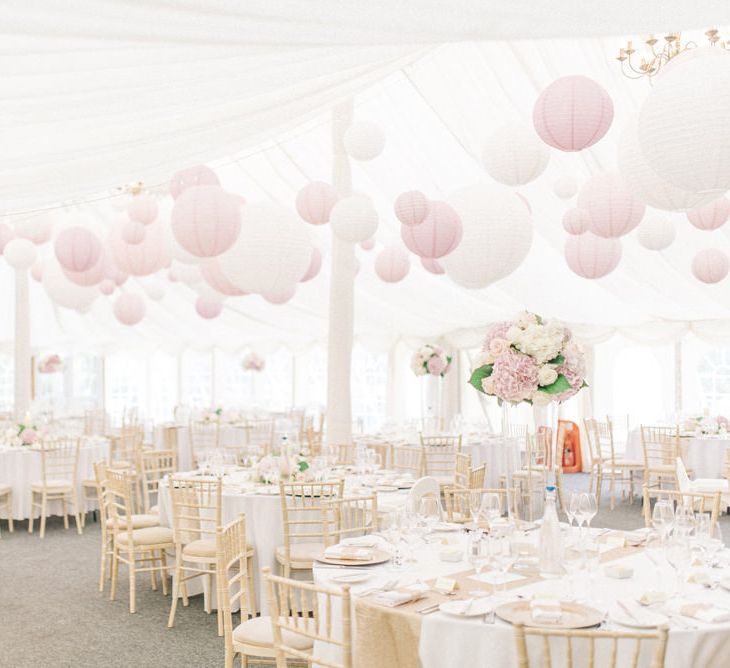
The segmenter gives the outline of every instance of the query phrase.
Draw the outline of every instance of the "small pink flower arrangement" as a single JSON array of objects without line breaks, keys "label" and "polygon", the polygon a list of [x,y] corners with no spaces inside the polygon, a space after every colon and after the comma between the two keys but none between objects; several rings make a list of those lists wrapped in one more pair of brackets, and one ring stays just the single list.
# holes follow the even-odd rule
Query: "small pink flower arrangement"
[{"label": "small pink flower arrangement", "polygon": [[59,372],[63,370],[63,362],[59,355],[55,354],[44,356],[38,363],[38,369],[39,373],[50,374]]},{"label": "small pink flower arrangement", "polygon": [[585,386],[585,362],[583,352],[573,340],[571,332],[560,323],[553,321],[544,321],[541,317],[529,312],[522,312],[515,321],[498,323],[487,332],[484,344],[469,382],[480,392],[497,397],[500,404],[504,401],[514,404],[522,402],[539,405],[565,401]]},{"label": "small pink flower arrangement", "polygon": [[244,358],[242,362],[242,368],[246,371],[251,371],[260,372],[264,369],[265,365],[265,360],[255,352],[249,352]]},{"label": "small pink flower arrangement", "polygon": [[416,351],[415,351],[411,359],[411,369],[415,375],[419,376],[430,375],[443,377],[450,370],[452,358],[440,346],[432,344],[426,344]]}]

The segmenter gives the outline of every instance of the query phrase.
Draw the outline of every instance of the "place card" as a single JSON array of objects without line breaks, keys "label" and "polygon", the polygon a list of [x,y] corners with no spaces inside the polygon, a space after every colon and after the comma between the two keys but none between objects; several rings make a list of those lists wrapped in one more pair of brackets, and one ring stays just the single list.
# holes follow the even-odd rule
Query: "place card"
[{"label": "place card", "polygon": [[454,591],[458,588],[458,584],[456,580],[450,578],[440,577],[436,579],[436,580],[433,586],[434,589],[440,592],[449,593]]}]

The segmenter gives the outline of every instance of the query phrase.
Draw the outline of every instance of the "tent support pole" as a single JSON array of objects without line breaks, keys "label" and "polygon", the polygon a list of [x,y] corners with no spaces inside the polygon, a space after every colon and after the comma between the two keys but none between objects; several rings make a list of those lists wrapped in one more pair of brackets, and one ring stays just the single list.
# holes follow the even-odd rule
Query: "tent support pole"
[{"label": "tent support pole", "polygon": [[14,408],[16,420],[21,422],[30,409],[31,395],[31,360],[30,327],[29,280],[27,269],[16,269],[15,274],[15,361],[14,370]]},{"label": "tent support pole", "polygon": [[[352,443],[351,367],[354,332],[354,269],[355,259],[354,244],[340,240],[333,233],[332,246],[329,304],[327,384],[326,426],[327,444]],[[351,195],[352,181],[349,160],[344,148],[343,137],[352,120],[353,102],[349,100],[333,108],[332,124],[333,158],[332,183],[341,198]]]}]

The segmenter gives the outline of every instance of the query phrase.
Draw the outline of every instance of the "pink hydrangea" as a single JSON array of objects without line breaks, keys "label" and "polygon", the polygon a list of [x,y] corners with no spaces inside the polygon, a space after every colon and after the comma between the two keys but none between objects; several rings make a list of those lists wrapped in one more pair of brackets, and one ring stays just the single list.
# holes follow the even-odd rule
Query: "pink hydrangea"
[{"label": "pink hydrangea", "polygon": [[23,444],[31,444],[37,440],[38,434],[33,428],[27,427],[20,432],[20,439]]},{"label": "pink hydrangea", "polygon": [[534,360],[529,356],[510,349],[509,351],[498,357],[495,361],[491,377],[494,379],[495,394],[503,400],[516,403],[530,398],[538,388],[538,368]]},{"label": "pink hydrangea", "polygon": [[727,417],[720,415],[715,419],[719,428],[727,430],[730,430],[730,421]]},{"label": "pink hydrangea", "polygon": [[513,326],[513,322],[503,322],[493,325],[489,330],[485,338],[482,350],[486,352],[489,351],[490,344],[493,339],[507,339],[507,331]]},{"label": "pink hydrangea", "polygon": [[432,375],[438,375],[442,374],[445,370],[447,365],[446,360],[437,354],[429,358],[427,362],[427,366],[428,372]]},{"label": "pink hydrangea", "polygon": [[495,358],[501,355],[509,350],[510,346],[509,342],[505,338],[496,337],[491,339],[488,345],[489,351]]},{"label": "pink hydrangea", "polygon": [[572,340],[565,348],[563,354],[565,358],[565,362],[557,367],[556,371],[560,374],[564,375],[571,388],[555,395],[555,399],[560,402],[567,400],[576,394],[582,388],[586,373],[584,356],[581,350]]}]

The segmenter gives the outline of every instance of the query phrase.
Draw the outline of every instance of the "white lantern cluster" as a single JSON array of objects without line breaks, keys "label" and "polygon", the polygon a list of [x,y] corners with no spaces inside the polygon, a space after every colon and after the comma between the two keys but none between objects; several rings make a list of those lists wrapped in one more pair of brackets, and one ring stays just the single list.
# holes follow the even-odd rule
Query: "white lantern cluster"
[{"label": "white lantern cluster", "polygon": [[377,229],[379,220],[378,214],[370,199],[363,195],[354,195],[340,200],[332,207],[329,218],[333,233],[341,240],[352,243],[362,242],[373,236]]},{"label": "white lantern cluster", "polygon": [[482,152],[482,164],[489,175],[500,183],[510,186],[524,185],[534,180],[544,172],[550,157],[550,151],[548,147],[536,134],[533,128],[527,125],[511,124],[501,128],[488,137],[484,144]]},{"label": "white lantern cluster", "polygon": [[671,220],[661,216],[655,215],[646,218],[639,226],[637,232],[637,237],[640,244],[648,250],[659,251],[666,249],[673,243],[676,237],[676,229],[675,225]]}]

